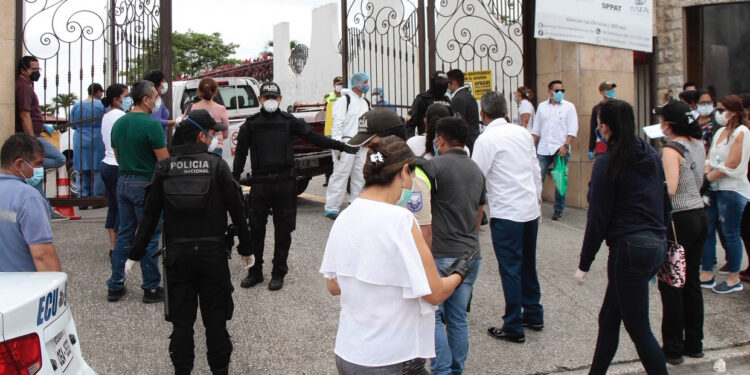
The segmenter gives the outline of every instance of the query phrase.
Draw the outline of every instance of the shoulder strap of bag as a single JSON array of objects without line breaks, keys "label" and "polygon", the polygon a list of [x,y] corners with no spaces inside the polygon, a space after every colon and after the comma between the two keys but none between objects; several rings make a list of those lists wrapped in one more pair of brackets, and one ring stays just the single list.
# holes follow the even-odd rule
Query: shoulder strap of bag
[{"label": "shoulder strap of bag", "polygon": [[674,141],[670,141],[665,144],[665,147],[669,147],[675,149],[681,156],[685,157],[685,154],[689,151],[683,145],[678,142]]}]

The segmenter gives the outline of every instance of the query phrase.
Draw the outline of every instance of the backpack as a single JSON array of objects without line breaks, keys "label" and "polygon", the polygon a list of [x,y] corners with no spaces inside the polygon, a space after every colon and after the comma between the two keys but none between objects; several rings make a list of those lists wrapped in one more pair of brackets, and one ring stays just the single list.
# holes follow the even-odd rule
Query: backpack
[{"label": "backpack", "polygon": [[[351,99],[350,95],[347,93],[346,95],[345,93],[346,101],[346,110],[348,113],[348,109],[350,105]],[[363,98],[366,102],[368,106],[368,110],[371,109],[371,103],[367,99],[363,97],[362,100]]]}]

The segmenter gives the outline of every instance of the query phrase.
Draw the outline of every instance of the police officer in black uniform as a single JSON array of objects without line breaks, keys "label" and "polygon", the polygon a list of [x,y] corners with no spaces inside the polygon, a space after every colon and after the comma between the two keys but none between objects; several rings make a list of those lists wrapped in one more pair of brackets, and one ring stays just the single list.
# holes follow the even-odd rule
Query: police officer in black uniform
[{"label": "police officer in black uniform", "polygon": [[226,162],[211,152],[218,145],[215,132],[225,130],[225,126],[218,124],[206,110],[193,110],[175,131],[170,157],[158,163],[152,182],[147,189],[143,218],[137,230],[126,266],[126,274],[131,271],[136,261],[142,258],[163,211],[165,241],[164,258],[167,320],[174,323],[169,350],[176,374],[190,374],[193,368],[194,352],[193,330],[199,300],[202,319],[205,327],[208,363],[213,374],[227,374],[232,347],[225,321],[231,319],[234,308],[228,261],[231,245],[227,241],[227,211],[238,231],[239,243],[238,250],[247,268],[253,262],[250,249],[250,239],[240,185],[232,178],[230,169]]},{"label": "police officer in black uniform", "polygon": [[437,71],[430,77],[430,86],[428,90],[418,95],[414,100],[407,114],[406,129],[408,139],[415,135],[415,129],[417,130],[416,134],[423,134],[425,130],[424,118],[428,107],[432,104],[437,103],[443,104],[449,107],[451,106],[450,100],[447,95],[449,79],[445,73],[441,71]]},{"label": "police officer in black uniform", "polygon": [[255,286],[264,280],[262,270],[266,226],[269,213],[273,212],[275,239],[272,276],[268,286],[269,290],[280,290],[283,286],[283,279],[288,271],[287,261],[291,242],[291,233],[296,228],[296,173],[293,149],[293,135],[320,146],[353,154],[357,152],[358,148],[333,140],[314,132],[306,122],[278,109],[282,98],[279,86],[272,82],[266,82],[260,86],[260,100],[262,107],[259,113],[249,117],[244,124],[240,127],[233,167],[233,175],[238,181],[244,168],[249,150],[252,170],[250,181],[251,189],[249,197],[249,216],[251,235],[251,246],[255,259],[255,264],[249,271],[248,276],[240,283],[243,288]]}]

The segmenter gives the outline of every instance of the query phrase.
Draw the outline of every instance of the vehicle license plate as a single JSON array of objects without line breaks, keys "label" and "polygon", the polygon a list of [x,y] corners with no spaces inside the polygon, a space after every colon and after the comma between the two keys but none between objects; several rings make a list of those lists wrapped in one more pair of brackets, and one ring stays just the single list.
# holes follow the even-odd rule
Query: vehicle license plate
[{"label": "vehicle license plate", "polygon": [[51,353],[51,357],[56,358],[58,364],[58,368],[62,368],[63,374],[73,359],[73,355],[72,346],[68,337],[64,329],[63,331],[57,334],[54,339],[55,351],[54,353]]}]

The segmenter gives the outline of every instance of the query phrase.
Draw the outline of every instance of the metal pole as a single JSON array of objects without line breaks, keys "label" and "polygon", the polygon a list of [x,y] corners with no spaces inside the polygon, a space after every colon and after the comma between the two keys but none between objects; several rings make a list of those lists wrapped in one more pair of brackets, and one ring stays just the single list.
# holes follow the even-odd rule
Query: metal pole
[{"label": "metal pole", "polygon": [[[523,37],[524,80],[524,85],[536,91],[537,83],[537,70],[536,47],[536,40],[534,35],[535,15],[535,0],[523,0],[522,5]],[[536,105],[538,95],[534,95],[532,103]]]},{"label": "metal pole", "polygon": [[347,0],[341,0],[341,44],[342,66],[342,77],[345,83],[349,81],[348,72],[349,53],[348,36],[348,17]]},{"label": "metal pole", "polygon": [[[429,46],[426,42],[425,29],[425,20],[427,23],[427,28],[434,28],[434,13],[430,12],[429,8],[434,6],[433,1],[429,1],[427,14],[425,14],[425,6],[423,1],[419,1],[417,9],[418,19],[418,23],[419,65],[419,92],[423,92],[427,90],[426,79],[427,68],[426,55],[426,50],[430,50],[431,57],[435,55],[434,44],[434,34],[429,39]],[[434,58],[430,58],[430,67],[429,76],[434,72]]]},{"label": "metal pole", "polygon": [[109,16],[110,20],[110,62],[109,66],[110,72],[110,85],[118,82],[117,78],[119,66],[118,65],[117,55],[116,34],[116,24],[115,14],[116,0],[110,0],[110,12]]},{"label": "metal pole", "polygon": [[[16,0],[15,2],[16,26],[15,30],[16,34],[16,38],[15,53],[16,61],[19,61],[23,56],[23,45],[24,37],[23,33],[24,21],[24,0]],[[14,82],[17,77],[17,72],[14,72]]]},{"label": "metal pole", "polygon": [[[169,86],[169,90],[163,97],[163,102],[167,104],[171,111],[173,81],[172,58],[172,0],[160,0],[160,35],[159,40],[160,62],[161,71],[165,76]],[[171,132],[167,129],[168,144],[171,144]],[[172,119],[175,114],[171,114]]]}]

